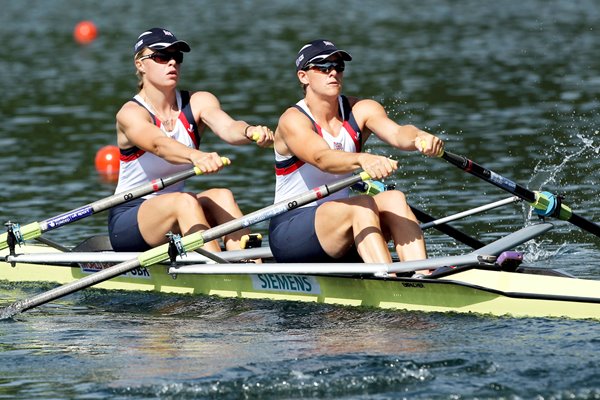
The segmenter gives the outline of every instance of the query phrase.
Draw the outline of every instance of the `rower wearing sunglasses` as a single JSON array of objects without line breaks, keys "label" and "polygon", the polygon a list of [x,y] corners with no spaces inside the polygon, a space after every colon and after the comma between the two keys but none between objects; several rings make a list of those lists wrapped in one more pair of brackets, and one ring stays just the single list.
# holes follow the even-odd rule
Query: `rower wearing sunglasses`
[{"label": "rower wearing sunglasses", "polygon": [[[203,132],[207,127],[224,141],[234,145],[256,144],[261,147],[271,147],[273,142],[273,132],[265,126],[251,125],[244,121],[234,119],[221,109],[218,99],[211,93],[204,91],[188,92],[177,88],[184,56],[191,49],[187,42],[177,39],[173,33],[163,28],[152,28],[139,35],[134,46],[134,63],[138,80],[138,93],[121,107],[116,116],[117,141],[120,152],[120,167],[118,184],[115,193],[122,193],[148,182],[189,169],[191,163],[204,173],[215,173],[223,168],[224,162],[217,153],[202,150],[200,145]],[[157,192],[112,208],[109,215],[109,236],[113,248],[118,251],[144,251],[168,241],[167,232],[183,235],[212,227],[243,216],[230,190],[223,188],[210,189],[200,193],[185,192],[183,180]],[[250,232],[244,229],[223,237],[223,242],[228,250],[240,250],[240,238]],[[214,241],[205,244],[204,249],[214,252],[220,251],[220,245]]]},{"label": "rower wearing sunglasses", "polygon": [[[296,55],[296,74],[304,92],[304,98],[284,112],[280,118],[275,137],[276,181],[275,202],[282,201],[308,189],[332,182],[361,169],[377,180],[389,177],[398,167],[397,161],[383,156],[362,152],[367,139],[372,133],[393,147],[407,151],[419,151],[428,156],[436,156],[443,148],[443,142],[438,138],[411,125],[400,125],[390,119],[381,104],[373,100],[341,95],[346,62],[352,61],[351,55],[327,40],[315,40],[303,46]],[[391,239],[401,261],[423,259],[427,257],[423,234],[402,192],[395,190],[383,191],[373,196],[365,195],[351,196],[348,188],[316,202],[274,218],[270,222],[269,239],[272,252],[278,262],[293,262],[362,261],[370,263],[390,263],[391,257],[387,244]]]}]

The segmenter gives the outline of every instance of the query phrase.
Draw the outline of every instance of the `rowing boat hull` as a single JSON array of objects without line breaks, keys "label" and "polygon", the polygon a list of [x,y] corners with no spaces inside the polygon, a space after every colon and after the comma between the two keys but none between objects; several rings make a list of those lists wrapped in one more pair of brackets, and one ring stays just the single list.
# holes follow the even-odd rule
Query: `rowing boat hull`
[{"label": "rowing boat hull", "polygon": [[[468,269],[448,276],[435,279],[418,279],[408,278],[386,279],[369,276],[310,275],[288,274],[241,274],[219,275],[170,274],[167,265],[156,265],[148,268],[140,267],[122,276],[97,284],[97,288],[116,290],[151,291],[167,293],[213,295],[225,297],[314,302],[343,305],[436,312],[474,313],[501,316],[508,315],[516,317],[563,317],[579,319],[600,319],[600,281],[477,269]],[[17,263],[14,267],[0,261],[0,280],[12,282],[49,282],[63,284],[83,277],[104,266],[99,264],[88,264],[77,266],[43,265]],[[26,245],[26,252],[49,251],[49,247]],[[7,254],[0,252],[0,257]]]}]

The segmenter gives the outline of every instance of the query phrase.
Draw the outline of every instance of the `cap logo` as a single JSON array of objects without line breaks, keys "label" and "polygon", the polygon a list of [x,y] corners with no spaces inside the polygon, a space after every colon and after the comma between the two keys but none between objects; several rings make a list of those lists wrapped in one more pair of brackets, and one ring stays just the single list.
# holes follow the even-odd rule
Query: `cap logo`
[{"label": "cap logo", "polygon": [[332,42],[328,41],[323,41],[323,44],[326,46],[332,46],[336,47],[335,46]]},{"label": "cap logo", "polygon": [[296,60],[296,66],[299,66],[302,61],[303,59],[304,61],[304,54],[300,55]]},{"label": "cap logo", "polygon": [[163,34],[169,36],[173,36],[173,35],[170,31],[166,30],[163,30]]}]

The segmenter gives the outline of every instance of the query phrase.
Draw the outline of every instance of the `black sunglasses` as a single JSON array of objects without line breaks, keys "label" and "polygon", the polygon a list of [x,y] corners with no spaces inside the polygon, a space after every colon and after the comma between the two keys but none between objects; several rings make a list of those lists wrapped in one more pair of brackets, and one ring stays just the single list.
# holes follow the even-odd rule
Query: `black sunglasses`
[{"label": "black sunglasses", "polygon": [[317,69],[321,72],[324,73],[328,73],[335,69],[336,72],[343,72],[345,69],[345,64],[343,60],[342,61],[334,62],[318,63],[314,63],[308,64],[304,70],[308,70],[313,68]]},{"label": "black sunglasses", "polygon": [[156,52],[140,57],[139,60],[151,59],[157,63],[162,64],[167,64],[172,58],[177,64],[181,64],[183,61],[183,53],[179,51],[175,52]]}]

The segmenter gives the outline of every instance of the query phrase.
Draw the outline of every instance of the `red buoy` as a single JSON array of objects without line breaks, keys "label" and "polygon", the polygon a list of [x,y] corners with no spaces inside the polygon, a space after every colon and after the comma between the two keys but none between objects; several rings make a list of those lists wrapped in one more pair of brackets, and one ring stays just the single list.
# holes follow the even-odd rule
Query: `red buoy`
[{"label": "red buoy", "polygon": [[112,182],[117,181],[119,172],[120,161],[119,160],[120,155],[118,147],[113,145],[108,145],[99,149],[96,154],[95,159],[95,165],[97,172],[101,174],[103,178],[107,180]]},{"label": "red buoy", "polygon": [[73,35],[76,41],[81,44],[87,44],[95,40],[97,36],[97,29],[94,23],[90,21],[82,21],[77,23],[74,29]]}]

